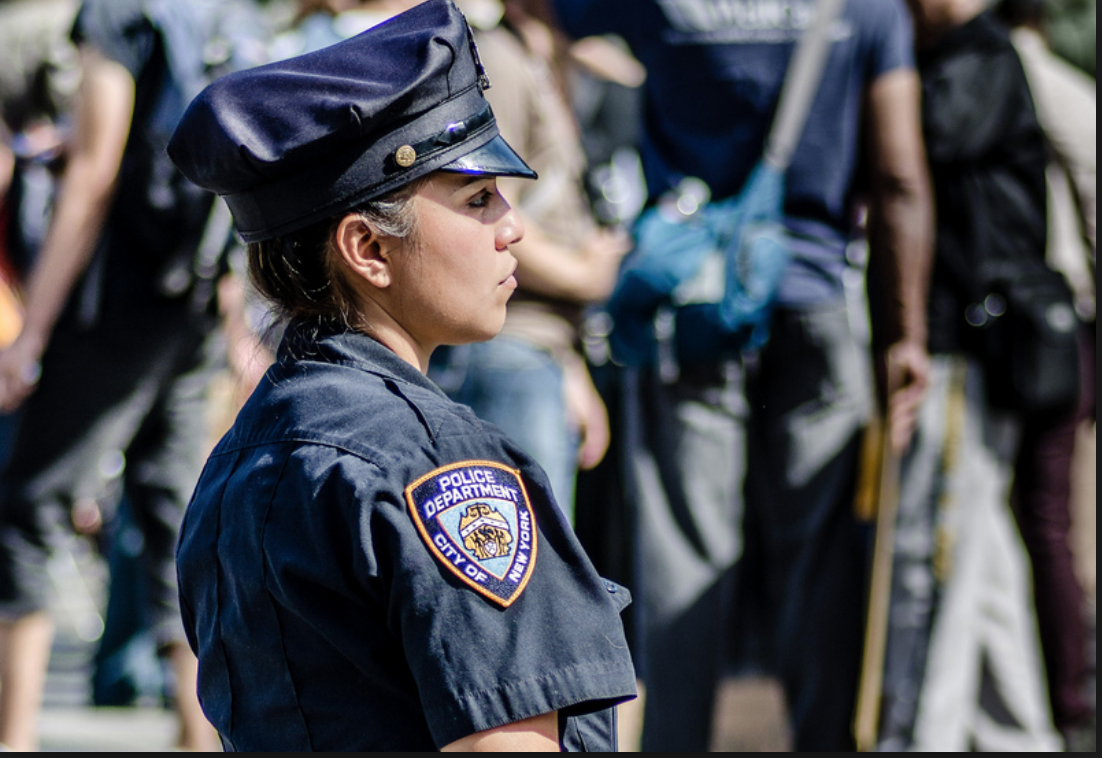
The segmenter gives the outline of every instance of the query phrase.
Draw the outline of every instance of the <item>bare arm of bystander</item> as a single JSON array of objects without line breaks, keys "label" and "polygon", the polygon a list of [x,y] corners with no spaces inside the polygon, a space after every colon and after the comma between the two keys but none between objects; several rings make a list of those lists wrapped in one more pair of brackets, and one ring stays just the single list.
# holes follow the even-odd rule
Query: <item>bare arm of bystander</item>
[{"label": "bare arm of bystander", "polygon": [[81,88],[74,106],[74,131],[52,224],[36,264],[29,277],[25,293],[25,316],[23,330],[12,346],[0,354],[0,409],[11,410],[19,406],[33,390],[40,372],[39,361],[55,324],[76,282],[88,264],[110,206],[130,128],[134,105],[135,83],[127,69],[90,48],[81,48],[81,61],[83,76]]},{"label": "bare arm of bystander", "polygon": [[543,234],[535,224],[526,224],[526,238],[511,248],[519,262],[518,279],[522,287],[529,291],[548,297],[583,304],[603,301],[610,295],[617,279],[622,258],[630,250],[631,240],[624,232],[616,230],[600,230],[595,232],[581,249],[576,251],[565,247]]},{"label": "bare arm of bystander", "polygon": [[927,386],[929,371],[926,322],[927,298],[933,251],[933,203],[920,122],[920,85],[917,73],[909,69],[896,69],[877,78],[870,87],[867,100],[871,192],[869,214],[870,268],[869,286],[879,290],[875,301],[883,305],[883,312],[872,315],[877,344],[886,348],[878,361],[887,398],[887,414],[893,450],[900,455],[907,447],[917,422],[917,413]]}]

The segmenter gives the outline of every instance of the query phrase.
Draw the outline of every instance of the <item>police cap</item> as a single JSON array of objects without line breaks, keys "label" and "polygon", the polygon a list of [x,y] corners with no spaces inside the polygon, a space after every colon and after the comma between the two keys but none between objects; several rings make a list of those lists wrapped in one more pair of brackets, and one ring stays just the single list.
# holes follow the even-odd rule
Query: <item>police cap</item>
[{"label": "police cap", "polygon": [[503,140],[483,90],[489,86],[466,20],[451,0],[430,0],[356,37],[315,52],[222,77],[204,90],[189,106],[168,147],[169,155],[186,177],[198,185],[224,197],[234,217],[238,232],[249,243],[290,233],[385,194],[434,171],[535,178],[535,174]]}]

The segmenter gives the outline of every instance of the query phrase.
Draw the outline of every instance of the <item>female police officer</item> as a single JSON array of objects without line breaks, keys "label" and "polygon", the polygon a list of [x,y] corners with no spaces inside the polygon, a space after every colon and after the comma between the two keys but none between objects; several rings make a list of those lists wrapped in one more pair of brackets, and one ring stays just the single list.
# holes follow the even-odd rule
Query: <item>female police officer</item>
[{"label": "female police officer", "polygon": [[435,346],[490,339],[502,325],[516,265],[507,248],[523,236],[519,221],[496,191],[496,175],[534,175],[501,139],[482,91],[487,85],[465,22],[450,0],[431,0],[360,36],[314,53],[220,79],[193,102],[169,146],[170,155],[191,180],[224,196],[246,241],[254,282],[290,321],[276,362],[209,460],[185,518],[178,554],[182,607],[190,642],[200,658],[199,699],[229,750],[539,749],[615,749],[614,704],[634,694],[634,675],[619,619],[627,592],[598,578],[555,505],[544,473],[502,433],[451,402],[422,375]]}]

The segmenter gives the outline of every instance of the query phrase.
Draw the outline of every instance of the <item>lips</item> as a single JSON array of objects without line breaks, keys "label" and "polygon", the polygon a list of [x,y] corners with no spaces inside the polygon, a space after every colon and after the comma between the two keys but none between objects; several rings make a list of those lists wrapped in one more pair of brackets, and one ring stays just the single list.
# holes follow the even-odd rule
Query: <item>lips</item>
[{"label": "lips", "polygon": [[517,282],[515,276],[516,271],[518,267],[518,263],[514,262],[513,266],[508,276],[504,279],[499,282],[499,286],[502,285],[510,285],[514,287],[517,286]]}]

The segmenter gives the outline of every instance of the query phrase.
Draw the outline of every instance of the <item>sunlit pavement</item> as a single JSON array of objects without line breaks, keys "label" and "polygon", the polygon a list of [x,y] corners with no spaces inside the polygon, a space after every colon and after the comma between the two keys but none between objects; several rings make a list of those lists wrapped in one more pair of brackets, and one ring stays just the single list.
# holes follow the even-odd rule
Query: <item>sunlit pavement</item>
[{"label": "sunlit pavement", "polygon": [[57,591],[58,600],[55,609],[57,629],[50,665],[40,726],[41,749],[45,751],[88,752],[171,751],[175,738],[176,722],[172,713],[154,704],[139,707],[117,708],[91,708],[91,662],[103,625],[101,611],[104,607],[106,567],[87,542],[78,540],[59,552],[50,563],[50,578]]},{"label": "sunlit pavement", "polygon": [[41,722],[41,750],[48,752],[81,752],[85,751],[134,752],[166,752],[172,750],[175,722],[171,712],[152,708],[86,708],[50,708],[45,710]]}]

